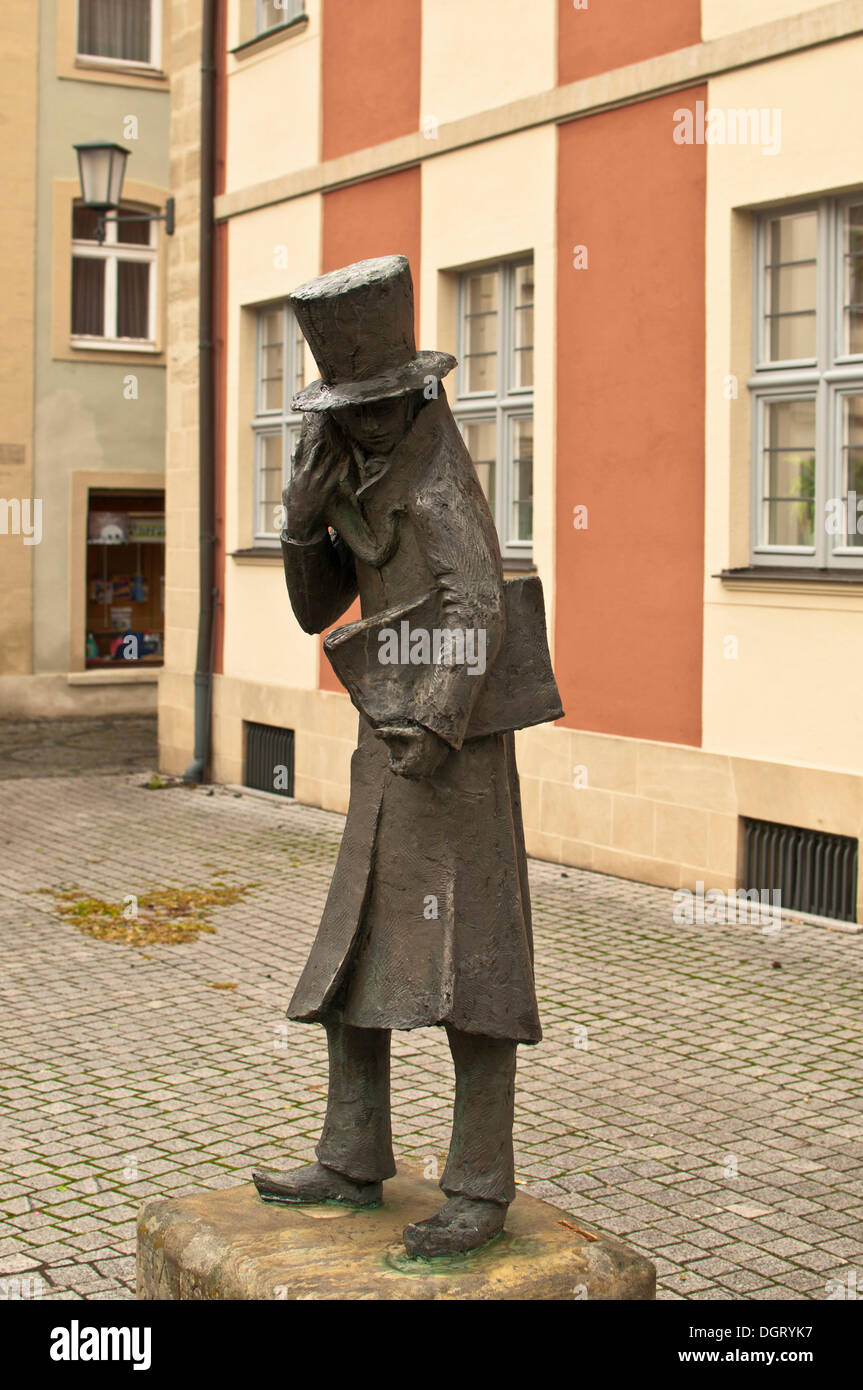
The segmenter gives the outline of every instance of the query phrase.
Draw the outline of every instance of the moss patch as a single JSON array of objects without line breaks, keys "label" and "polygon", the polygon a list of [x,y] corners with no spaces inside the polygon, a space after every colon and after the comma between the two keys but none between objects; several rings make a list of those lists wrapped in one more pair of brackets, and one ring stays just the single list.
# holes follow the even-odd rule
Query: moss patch
[{"label": "moss patch", "polygon": [[74,924],[84,934],[101,940],[139,946],[158,944],[178,945],[193,940],[201,933],[214,933],[216,929],[207,919],[208,909],[237,903],[252,885],[231,886],[217,883],[208,888],[163,888],[139,894],[136,902],[113,903],[93,897],[74,887],[58,890],[46,890],[54,899],[62,918]]}]

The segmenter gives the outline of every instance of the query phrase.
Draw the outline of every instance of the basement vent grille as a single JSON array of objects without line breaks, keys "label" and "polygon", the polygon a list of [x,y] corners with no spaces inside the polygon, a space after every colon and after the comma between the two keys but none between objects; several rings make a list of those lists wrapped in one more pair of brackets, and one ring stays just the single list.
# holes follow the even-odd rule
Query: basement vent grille
[{"label": "basement vent grille", "polygon": [[294,730],[256,723],[246,722],[245,783],[248,787],[288,797],[294,797]]},{"label": "basement vent grille", "polygon": [[782,908],[845,921],[856,921],[857,878],[859,845],[855,838],[743,817],[745,830],[745,889],[780,891]]}]

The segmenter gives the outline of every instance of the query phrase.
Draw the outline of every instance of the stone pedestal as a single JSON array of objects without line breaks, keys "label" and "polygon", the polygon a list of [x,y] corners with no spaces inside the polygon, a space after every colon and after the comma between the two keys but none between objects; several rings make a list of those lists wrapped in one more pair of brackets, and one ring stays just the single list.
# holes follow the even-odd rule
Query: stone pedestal
[{"label": "stone pedestal", "polygon": [[437,1185],[405,1169],[384,1185],[384,1203],[375,1210],[357,1210],[336,1205],[285,1206],[263,1203],[252,1184],[167,1200],[153,1199],[144,1206],[138,1222],[137,1285],[139,1299],[180,1300],[374,1299],[557,1300],[647,1300],[655,1298],[655,1269],[651,1262],[622,1243],[604,1235],[555,1206],[521,1194],[509,1210],[505,1232],[482,1249],[464,1256],[430,1261],[408,1260],[400,1239],[405,1224],[431,1216],[446,1200]]}]

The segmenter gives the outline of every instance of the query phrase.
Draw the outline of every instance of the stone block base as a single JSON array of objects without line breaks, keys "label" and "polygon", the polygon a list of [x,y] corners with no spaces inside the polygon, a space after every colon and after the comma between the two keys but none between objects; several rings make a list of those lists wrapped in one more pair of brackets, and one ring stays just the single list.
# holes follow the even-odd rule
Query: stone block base
[{"label": "stone block base", "polygon": [[137,1283],[138,1299],[181,1300],[375,1299],[464,1300],[647,1300],[655,1298],[655,1269],[651,1262],[622,1243],[604,1235],[546,1202],[521,1193],[509,1210],[505,1231],[488,1245],[467,1255],[426,1261],[408,1259],[400,1238],[404,1226],[432,1215],[446,1200],[437,1185],[407,1170],[384,1184],[384,1202],[378,1209],[358,1210],[331,1204],[315,1206],[285,1206],[263,1203],[252,1184],[172,1199],[153,1199],[144,1206],[138,1222]]}]

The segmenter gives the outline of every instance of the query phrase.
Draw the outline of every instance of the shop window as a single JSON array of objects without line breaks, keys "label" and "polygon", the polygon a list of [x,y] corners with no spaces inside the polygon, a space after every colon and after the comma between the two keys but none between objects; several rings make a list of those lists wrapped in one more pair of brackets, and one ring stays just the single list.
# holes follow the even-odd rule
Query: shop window
[{"label": "shop window", "polygon": [[163,493],[120,494],[90,490],[88,508],[86,635],[86,667],[91,668],[118,666],[159,666],[163,664],[165,585],[165,518]]}]

